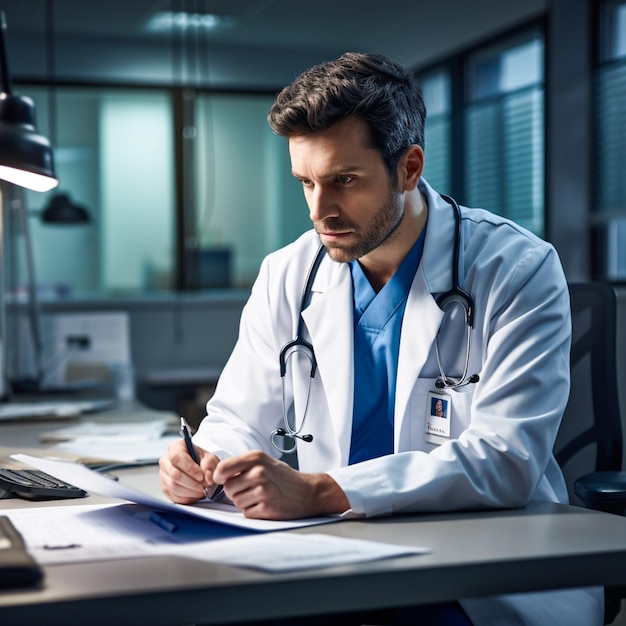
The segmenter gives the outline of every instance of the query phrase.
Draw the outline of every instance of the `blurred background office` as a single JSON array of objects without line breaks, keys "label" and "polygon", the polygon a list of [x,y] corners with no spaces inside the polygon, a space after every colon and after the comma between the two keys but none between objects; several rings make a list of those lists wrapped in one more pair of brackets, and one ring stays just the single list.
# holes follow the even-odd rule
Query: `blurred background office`
[{"label": "blurred background office", "polygon": [[[293,239],[310,226],[299,183],[291,178],[286,142],[270,133],[265,117],[276,92],[305,68],[351,50],[383,53],[413,69],[422,82],[427,106],[425,177],[440,191],[452,194],[463,204],[487,208],[511,218],[555,244],[570,281],[601,279],[619,284],[626,276],[626,0],[402,0],[299,3],[286,0],[3,0],[8,25],[6,39],[14,91],[34,99],[39,130],[51,140],[60,187],[44,194],[5,189],[5,226],[10,235],[6,288],[17,312],[34,282],[42,315],[120,311],[128,315],[133,369],[141,399],[173,409],[186,400],[201,406],[233,344],[240,311],[263,256]],[[10,368],[29,368],[21,342]],[[31,272],[23,243],[26,230],[32,244],[34,268]]]}]

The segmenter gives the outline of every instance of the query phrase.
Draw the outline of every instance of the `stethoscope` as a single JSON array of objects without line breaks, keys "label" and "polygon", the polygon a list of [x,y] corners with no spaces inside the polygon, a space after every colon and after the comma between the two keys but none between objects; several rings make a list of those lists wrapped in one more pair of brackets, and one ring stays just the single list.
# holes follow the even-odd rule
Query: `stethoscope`
[{"label": "stethoscope", "polygon": [[[303,338],[303,329],[304,323],[302,314],[308,305],[311,297],[313,282],[327,249],[321,244],[308,271],[300,302],[297,331],[295,338],[284,345],[279,355],[282,395],[283,426],[271,432],[270,441],[275,448],[283,453],[293,453],[296,449],[296,439],[306,442],[313,442],[313,434],[302,434],[308,413],[311,387],[317,370],[317,362],[312,344]],[[461,236],[461,213],[459,205],[452,197],[442,194],[441,197],[453,207],[455,220],[455,233],[453,249],[452,274],[452,285],[451,289],[439,295],[435,303],[446,313],[456,306],[462,309],[466,326],[466,351],[463,371],[460,377],[447,376],[444,371],[439,344],[439,330],[435,339],[435,354],[440,375],[435,379],[435,387],[439,390],[459,387],[479,382],[478,374],[468,375],[471,350],[471,332],[474,320],[474,302],[472,296],[460,287],[458,273]],[[285,380],[289,356],[296,352],[302,354],[310,364],[310,378],[304,402],[303,417],[299,427],[295,429],[289,424]],[[281,445],[279,439],[291,441],[290,445]]]}]

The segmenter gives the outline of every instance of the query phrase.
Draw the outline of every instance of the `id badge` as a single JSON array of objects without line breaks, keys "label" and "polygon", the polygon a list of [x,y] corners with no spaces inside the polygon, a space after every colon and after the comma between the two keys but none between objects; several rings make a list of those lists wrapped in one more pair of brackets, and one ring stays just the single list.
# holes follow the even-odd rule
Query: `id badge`
[{"label": "id badge", "polygon": [[439,445],[449,439],[451,430],[450,426],[451,422],[452,405],[450,395],[446,393],[437,391],[430,391],[427,397],[427,409],[425,419],[425,440],[429,443]]}]

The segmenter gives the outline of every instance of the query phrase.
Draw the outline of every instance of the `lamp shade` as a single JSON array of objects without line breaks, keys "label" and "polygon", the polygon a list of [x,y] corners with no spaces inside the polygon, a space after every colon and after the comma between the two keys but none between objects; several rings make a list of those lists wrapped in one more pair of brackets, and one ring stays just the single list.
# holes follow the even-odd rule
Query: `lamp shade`
[{"label": "lamp shade", "polygon": [[37,191],[47,191],[57,186],[58,181],[55,175],[52,150],[48,140],[37,132],[35,125],[35,113],[33,101],[27,97],[1,93],[0,98],[0,179]]},{"label": "lamp shade", "polygon": [[12,95],[5,45],[6,22],[4,12],[0,16],[0,73],[2,80],[2,91],[0,95],[0,179],[37,191],[47,191],[59,184],[55,174],[51,147],[47,139],[37,132],[35,124],[35,111],[33,102],[30,98]]},{"label": "lamp shade", "polygon": [[43,223],[53,225],[75,225],[84,224],[90,221],[89,214],[84,206],[74,203],[68,193],[56,193],[50,200],[40,216]]}]

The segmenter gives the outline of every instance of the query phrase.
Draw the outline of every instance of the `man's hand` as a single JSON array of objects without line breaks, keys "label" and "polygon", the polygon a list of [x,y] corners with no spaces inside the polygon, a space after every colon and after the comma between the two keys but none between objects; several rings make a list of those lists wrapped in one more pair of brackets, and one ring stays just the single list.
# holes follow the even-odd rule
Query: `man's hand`
[{"label": "man's hand", "polygon": [[205,497],[204,487],[208,488],[211,494],[214,490],[216,484],[213,478],[213,473],[220,460],[217,456],[196,446],[196,451],[200,461],[200,465],[195,463],[187,451],[183,439],[172,442],[169,447],[167,454],[159,460],[161,488],[164,494],[175,503],[190,504]]},{"label": "man's hand", "polygon": [[350,508],[346,495],[336,482],[326,474],[302,473],[260,451],[256,450],[220,461],[212,474],[213,481],[223,485],[227,497],[250,518],[283,520],[337,513],[341,513]]}]

